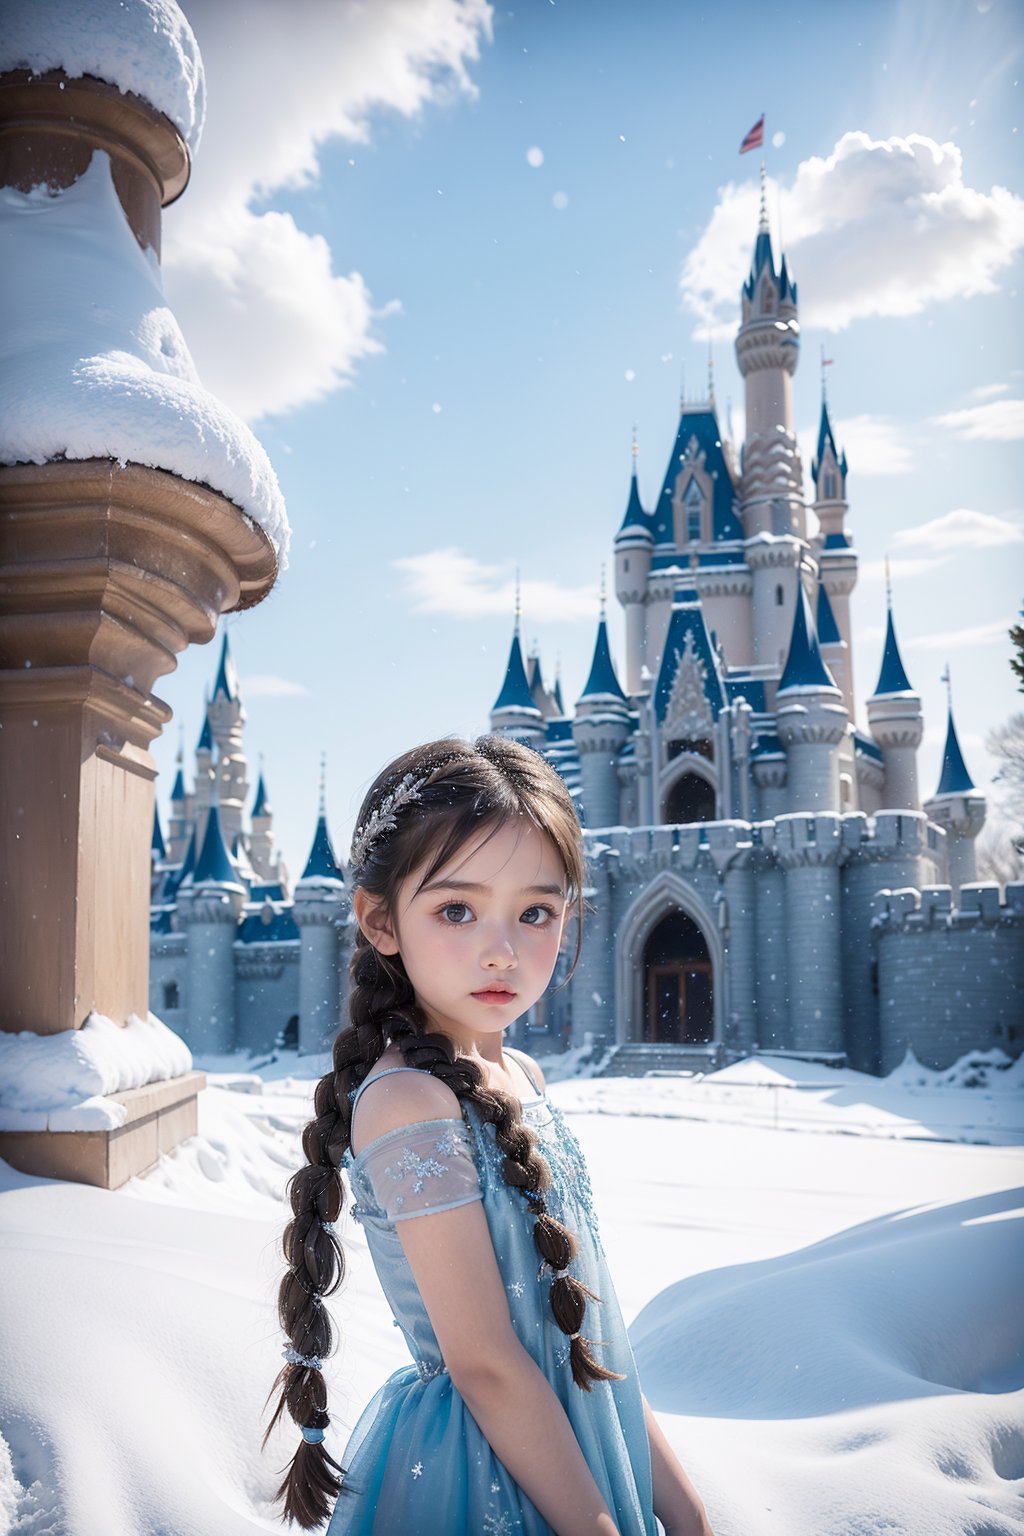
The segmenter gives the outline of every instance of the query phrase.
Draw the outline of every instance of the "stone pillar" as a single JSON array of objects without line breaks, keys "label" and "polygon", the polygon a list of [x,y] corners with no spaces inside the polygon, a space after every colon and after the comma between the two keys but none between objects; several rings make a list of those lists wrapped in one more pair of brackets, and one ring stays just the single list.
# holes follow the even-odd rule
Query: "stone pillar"
[{"label": "stone pillar", "polygon": [[809,810],[839,811],[840,803],[837,750],[847,731],[847,715],[837,688],[824,688],[819,691],[788,690],[778,695],[776,721],[778,735],[786,750],[788,779],[787,795],[790,811],[797,812]]},{"label": "stone pillar", "polygon": [[956,894],[963,885],[977,880],[975,841],[984,824],[986,812],[985,796],[980,792],[972,790],[964,793],[935,796],[924,807],[927,817],[945,830],[948,867],[948,882]]},{"label": "stone pillar", "polygon": [[[150,839],[153,825],[155,766],[148,748],[171,714],[152,689],[187,643],[209,640],[219,614],[260,601],[276,577],[276,554],[268,537],[226,497],[172,474],[112,458],[16,465],[0,469],[0,975],[0,1029],[48,1034],[81,1027],[93,1009],[123,1025],[148,1008]],[[66,189],[85,171],[97,147],[110,155],[115,188],[139,244],[159,252],[161,207],[182,192],[190,172],[186,147],[169,120],[140,98],[93,79],[17,71],[0,76],[0,183],[24,191],[41,183]],[[123,1181],[195,1129],[198,1073],[163,1084],[111,1158],[114,1133],[91,1133],[88,1148],[76,1132],[13,1133],[4,1139],[4,1157],[25,1171],[103,1184]],[[173,1112],[173,1128],[152,1132],[167,1103]]]},{"label": "stone pillar", "polygon": [[876,695],[868,699],[867,708],[870,733],[882,751],[885,776],[883,791],[883,804],[886,809],[920,811],[920,799],[918,780],[917,753],[923,737],[923,717],[920,697],[914,693],[905,692],[896,694]]},{"label": "stone pillar", "polygon": [[755,882],[748,845],[730,865],[725,874],[723,885],[728,921],[725,931],[725,967],[727,975],[727,1035],[724,1043],[731,1049],[749,1054],[757,1036],[757,966]]},{"label": "stone pillar", "polygon": [[318,1054],[330,1049],[341,1022],[340,950],[339,935],[347,900],[343,887],[336,889],[300,881],[295,891],[293,916],[300,930],[301,944],[299,979],[299,1055]]},{"label": "stone pillar", "polygon": [[780,865],[772,864],[758,870],[756,885],[756,1043],[763,1048],[788,1049],[792,1046],[789,1024],[788,965],[785,875]]},{"label": "stone pillar", "polygon": [[842,1051],[843,1041],[841,929],[839,866],[842,860],[841,819],[834,815],[786,815],[776,823],[776,852],[786,872],[786,920],[789,938],[789,1004],[791,1048],[800,1051]]},{"label": "stone pillar", "polygon": [[621,824],[617,759],[630,731],[625,708],[620,701],[589,700],[577,706],[579,712],[573,726],[573,737],[579,754],[583,804],[586,827],[592,830]]}]

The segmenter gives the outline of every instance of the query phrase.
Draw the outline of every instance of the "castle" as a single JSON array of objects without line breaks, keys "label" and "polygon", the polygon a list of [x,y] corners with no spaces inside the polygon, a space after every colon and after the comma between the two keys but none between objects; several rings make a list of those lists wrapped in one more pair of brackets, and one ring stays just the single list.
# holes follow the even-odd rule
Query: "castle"
[{"label": "castle", "polygon": [[[942,1068],[967,1049],[998,1046],[1015,1057],[1024,1042],[1024,886],[976,883],[973,846],[986,812],[963,759],[950,706],[940,784],[922,805],[916,760],[923,733],[922,705],[902,663],[890,598],[880,675],[867,703],[867,733],[856,726],[850,600],[859,562],[847,524],[846,472],[824,394],[811,478],[817,531],[810,530],[790,392],[799,357],[798,291],[783,254],[777,269],[763,199],[752,264],[742,291],[736,358],[745,385],[746,435],[738,454],[722,432],[710,381],[707,400],[683,405],[660,496],[650,510],[641,505],[635,462],[624,519],[614,539],[615,593],[626,614],[626,657],[621,675],[613,664],[603,603],[590,672],[570,718],[559,685],[545,686],[538,655],[523,655],[517,618],[505,678],[490,714],[491,730],[513,736],[545,755],[568,782],[587,832],[591,911],[579,969],[566,987],[554,989],[516,1029],[538,1052],[575,1044],[660,1047],[671,1056],[720,1063],[762,1048],[791,1051],[877,1073],[892,1070],[910,1044],[921,1061]],[[195,791],[187,794],[179,764],[167,844],[154,827],[151,1008],[203,1055],[291,1042],[307,1053],[325,1048],[342,1012],[352,919],[343,870],[332,848],[322,796],[309,859],[293,890],[274,844],[271,809],[261,773],[247,828],[243,706],[226,636],[195,760]]]}]

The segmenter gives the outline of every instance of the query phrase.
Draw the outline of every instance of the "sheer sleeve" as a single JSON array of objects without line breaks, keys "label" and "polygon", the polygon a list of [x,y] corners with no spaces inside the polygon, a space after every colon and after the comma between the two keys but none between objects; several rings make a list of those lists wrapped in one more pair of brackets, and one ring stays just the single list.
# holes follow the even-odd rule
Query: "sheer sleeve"
[{"label": "sheer sleeve", "polygon": [[405,1126],[384,1135],[364,1150],[365,1171],[378,1204],[389,1221],[394,1222],[453,1208],[483,1198],[469,1134],[461,1121],[445,1119]]}]

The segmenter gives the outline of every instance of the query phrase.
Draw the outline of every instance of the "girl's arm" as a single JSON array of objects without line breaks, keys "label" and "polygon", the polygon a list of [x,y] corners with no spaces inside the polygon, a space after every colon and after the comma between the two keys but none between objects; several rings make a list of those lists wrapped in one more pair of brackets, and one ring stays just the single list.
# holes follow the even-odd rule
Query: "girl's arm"
[{"label": "girl's arm", "polygon": [[[589,1469],[567,1415],[546,1377],[520,1342],[514,1330],[482,1203],[478,1200],[449,1210],[398,1221],[396,1229],[453,1382],[496,1456],[559,1536],[619,1536],[618,1529]],[[460,1105],[450,1089],[426,1073],[392,1075],[360,1100],[362,1144],[400,1125],[438,1117],[460,1118]]]},{"label": "girl's arm", "polygon": [[665,1528],[666,1536],[713,1536],[703,1504],[667,1440],[646,1398],[642,1396],[650,1448],[655,1512]]}]

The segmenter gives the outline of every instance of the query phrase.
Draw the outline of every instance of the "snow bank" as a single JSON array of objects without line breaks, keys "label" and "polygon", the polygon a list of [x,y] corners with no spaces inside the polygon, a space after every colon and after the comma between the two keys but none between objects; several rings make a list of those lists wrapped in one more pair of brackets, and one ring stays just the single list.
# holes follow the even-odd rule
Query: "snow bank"
[{"label": "snow bank", "polygon": [[0,191],[0,236],[9,280],[0,286],[0,463],[45,462],[55,459],[112,458],[164,470],[222,493],[266,531],[284,567],[289,531],[284,502],[269,458],[248,427],[201,386],[177,321],[163,299],[159,264],[152,252],[141,251],[115,194],[108,154],[97,150],[85,175],[55,196],[44,186],[25,194],[9,188]]},{"label": "snow bank", "polygon": [[198,145],[205,115],[205,78],[197,42],[187,19],[174,0],[44,0],[5,0],[0,35],[0,71],[28,68],[37,74],[60,68],[72,79],[88,75],[143,98],[174,123],[193,153]]},{"label": "snow bank", "polygon": [[0,1033],[0,1130],[43,1130],[65,1131],[113,1128],[125,1123],[125,1106],[108,1102],[103,1096],[180,1076],[192,1069],[192,1056],[182,1040],[150,1012],[145,1020],[133,1015],[124,1027],[93,1011],[82,1028],[43,1035],[27,1031],[14,1034]]}]

